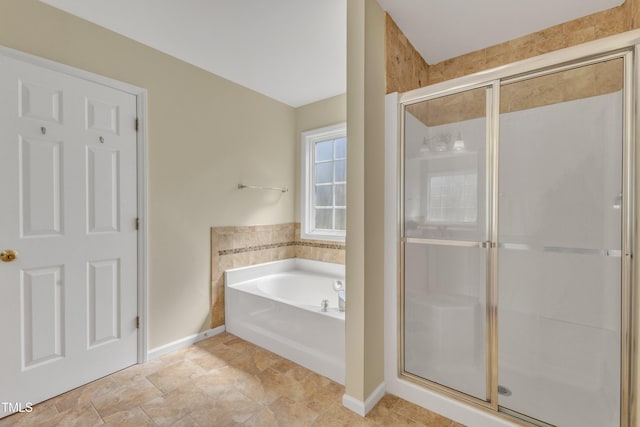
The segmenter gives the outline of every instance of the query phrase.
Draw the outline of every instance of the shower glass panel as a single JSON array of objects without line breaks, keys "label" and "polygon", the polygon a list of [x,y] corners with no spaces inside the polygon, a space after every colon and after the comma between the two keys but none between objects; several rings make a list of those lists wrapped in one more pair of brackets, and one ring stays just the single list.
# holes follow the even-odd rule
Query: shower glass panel
[{"label": "shower glass panel", "polygon": [[486,106],[490,89],[485,87],[412,104],[406,108],[404,122],[404,286],[403,290],[404,342],[404,372],[459,391],[482,400],[488,400],[486,384],[486,285],[488,251],[483,243],[488,240],[486,174]]},{"label": "shower glass panel", "polygon": [[623,100],[623,58],[607,61],[503,85],[500,96],[498,279],[498,305],[500,407],[549,424],[566,427],[611,427],[620,425],[622,216]]}]

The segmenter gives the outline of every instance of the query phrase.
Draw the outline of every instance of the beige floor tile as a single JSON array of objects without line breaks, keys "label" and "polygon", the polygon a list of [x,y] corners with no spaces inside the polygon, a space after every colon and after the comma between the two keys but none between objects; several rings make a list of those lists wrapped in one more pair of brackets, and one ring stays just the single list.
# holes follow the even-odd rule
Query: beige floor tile
[{"label": "beige floor tile", "polygon": [[149,417],[159,426],[168,426],[172,425],[193,412],[205,406],[210,405],[211,400],[216,396],[209,396],[194,384],[185,384],[165,395],[149,401],[142,405],[142,408]]},{"label": "beige floor tile", "polygon": [[[233,379],[233,386],[234,388],[253,400],[261,403],[274,400],[269,398],[272,394],[262,381],[257,375],[252,375],[244,373],[240,373],[235,375]],[[233,368],[230,368],[236,372],[239,372]]]},{"label": "beige floor tile", "polygon": [[386,394],[367,415],[367,419],[377,422],[381,421],[388,417],[398,402],[400,398],[390,394]]},{"label": "beige floor tile", "polygon": [[325,409],[318,418],[313,425],[315,427],[356,427],[375,426],[376,424],[372,421],[360,416],[346,408],[340,404],[341,405],[332,405]]},{"label": "beige floor tile", "polygon": [[232,361],[238,356],[237,352],[231,349],[224,344],[221,343],[217,345],[212,347],[207,347],[205,350],[213,357],[219,360],[221,365],[228,365]]},{"label": "beige floor tile", "polygon": [[285,359],[271,352],[259,347],[255,347],[255,349],[250,352],[254,365],[261,371]]},{"label": "beige floor tile", "polygon": [[222,332],[222,333],[198,342],[194,346],[204,349],[211,348],[215,347],[228,341],[236,339],[237,337],[233,335],[226,332]]},{"label": "beige floor tile", "polygon": [[401,426],[412,427],[431,427],[409,418],[403,415],[393,412],[390,415],[381,421],[378,422],[378,425],[382,427],[397,427]]},{"label": "beige floor tile", "polygon": [[165,365],[170,364],[174,362],[192,359],[197,355],[200,350],[198,347],[192,346],[188,346],[190,347],[183,348],[161,356],[157,359]]},{"label": "beige floor tile", "polygon": [[342,406],[343,386],[279,356],[227,333],[224,333],[141,365],[136,365],[35,406],[32,413],[14,415],[0,420],[0,427],[42,426],[47,427],[54,425],[77,426],[107,425],[120,427],[135,426],[219,427],[232,426],[257,427],[352,427],[369,426],[464,427],[441,416],[391,395],[385,395],[366,418],[361,417]]},{"label": "beige floor tile", "polygon": [[399,400],[394,408],[394,412],[398,414],[409,418],[413,420],[431,427],[449,427],[452,421],[440,415],[418,406],[404,400]]},{"label": "beige floor tile", "polygon": [[85,427],[103,425],[104,423],[99,414],[91,404],[86,404],[61,412],[57,415],[49,420],[49,426],[64,427]]},{"label": "beige floor tile", "polygon": [[341,385],[330,380],[329,383],[318,389],[308,405],[314,408],[323,409],[333,405],[342,405],[342,397],[344,393],[344,387]]},{"label": "beige floor tile", "polygon": [[191,361],[199,366],[206,371],[214,369],[229,365],[226,360],[214,354],[207,349],[203,348],[197,347],[198,351],[191,360]]},{"label": "beige floor tile", "polygon": [[292,385],[285,395],[295,401],[310,403],[326,385],[319,381],[315,377],[307,376],[298,381],[293,381]]},{"label": "beige floor tile", "polygon": [[209,371],[206,375],[199,377],[193,381],[193,385],[197,387],[208,396],[214,398],[220,394],[235,389],[240,390],[242,385],[247,383],[250,381],[255,382],[256,380],[253,376],[230,366],[225,366],[220,368]]},{"label": "beige floor tile", "polygon": [[4,418],[0,420],[0,426],[3,427],[42,426],[50,426],[50,420],[59,414],[59,412],[52,399],[34,406],[33,406],[31,413],[18,413]]},{"label": "beige floor tile", "polygon": [[139,406],[153,399],[161,396],[162,394],[156,387],[145,378],[141,378],[134,380],[128,384],[121,385],[112,392],[107,395],[102,395],[92,400],[94,406],[102,417],[107,417],[116,413],[124,411],[134,407]]},{"label": "beige floor tile", "polygon": [[189,414],[200,426],[226,426],[241,425],[262,409],[262,405],[247,397],[238,391],[233,389],[219,395],[216,399],[211,399],[211,404],[199,408],[193,411]]},{"label": "beige floor tile", "polygon": [[192,361],[188,359],[176,361],[167,365],[151,375],[147,376],[147,379],[163,393],[167,393],[185,383],[192,381],[196,378],[205,374],[206,371],[201,367]]},{"label": "beige floor tile", "polygon": [[172,427],[200,427],[190,416],[186,416],[172,425]]},{"label": "beige floor tile", "polygon": [[288,376],[295,380],[299,380],[307,376],[311,371],[287,359],[282,358],[281,360],[273,364],[272,368],[279,372],[283,373],[288,374]]},{"label": "beige floor tile", "polygon": [[105,425],[111,427],[155,427],[156,425],[150,417],[139,407],[134,407],[136,408],[116,413],[108,417],[104,418]]},{"label": "beige floor tile", "polygon": [[314,421],[318,418],[319,414],[307,406],[302,402],[297,402],[285,397],[281,397],[270,405],[269,408],[274,415],[277,421],[280,426],[311,426]]},{"label": "beige floor tile", "polygon": [[237,353],[236,357],[228,361],[228,364],[247,373],[255,375],[267,369],[273,362],[268,358],[263,357],[260,352],[245,352],[241,353]]},{"label": "beige floor tile", "polygon": [[281,427],[275,415],[270,408],[264,406],[261,410],[256,413],[248,420],[244,424],[244,426],[249,427]]},{"label": "beige floor tile", "polygon": [[255,349],[259,347],[249,342],[237,337],[235,337],[224,341],[224,344],[231,349],[238,352],[242,353],[254,351]]},{"label": "beige floor tile", "polygon": [[283,396],[290,396],[294,393],[295,381],[290,377],[272,368],[269,368],[261,372],[254,376],[260,381],[263,392],[261,396],[257,399],[260,403],[269,404]]},{"label": "beige floor tile", "polygon": [[160,369],[166,365],[159,359],[155,359],[142,364],[137,364],[117,372],[106,378],[116,381],[119,385],[126,385],[131,383],[132,381],[139,380],[160,370]]},{"label": "beige floor tile", "polygon": [[106,377],[75,389],[56,397],[52,400],[56,407],[60,412],[90,403],[92,399],[107,395],[113,392],[120,385],[110,377]]},{"label": "beige floor tile", "polygon": [[339,384],[335,383],[331,380],[326,377],[316,373],[312,371],[309,371],[308,375],[304,378],[315,383],[319,388],[328,386],[329,384],[333,383],[339,386],[340,388]]}]

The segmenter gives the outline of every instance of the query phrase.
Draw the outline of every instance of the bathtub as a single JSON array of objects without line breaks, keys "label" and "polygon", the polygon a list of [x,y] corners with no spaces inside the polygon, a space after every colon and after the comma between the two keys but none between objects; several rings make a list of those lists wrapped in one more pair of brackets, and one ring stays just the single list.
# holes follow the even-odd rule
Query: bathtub
[{"label": "bathtub", "polygon": [[[296,258],[233,269],[225,271],[225,325],[228,332],[278,354],[339,383],[344,385],[345,336],[344,313],[338,310],[338,294],[333,289],[333,281],[344,280],[344,265]],[[326,299],[329,303],[327,312],[320,311],[321,302]]]}]

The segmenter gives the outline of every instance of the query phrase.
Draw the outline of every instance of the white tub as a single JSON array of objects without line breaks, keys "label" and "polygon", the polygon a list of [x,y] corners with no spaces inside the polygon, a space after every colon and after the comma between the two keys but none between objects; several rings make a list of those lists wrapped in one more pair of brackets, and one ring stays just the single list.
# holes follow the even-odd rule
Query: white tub
[{"label": "white tub", "polygon": [[[225,322],[227,331],[295,362],[344,385],[345,334],[344,312],[338,312],[338,295],[333,289],[333,282],[338,279],[344,280],[344,265],[301,259],[289,259],[225,271]],[[323,298],[329,301],[328,312],[322,312],[319,307]]]}]

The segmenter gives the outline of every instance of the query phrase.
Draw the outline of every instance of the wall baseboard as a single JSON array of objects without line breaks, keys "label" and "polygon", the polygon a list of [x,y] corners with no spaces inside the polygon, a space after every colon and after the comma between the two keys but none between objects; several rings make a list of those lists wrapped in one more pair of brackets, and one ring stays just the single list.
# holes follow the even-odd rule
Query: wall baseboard
[{"label": "wall baseboard", "polygon": [[364,402],[350,396],[346,394],[343,395],[343,406],[363,417],[372,410],[379,401],[384,397],[386,389],[385,383],[383,381],[367,398]]},{"label": "wall baseboard", "polygon": [[213,328],[175,341],[150,350],[147,355],[147,360],[152,360],[181,348],[183,348],[203,340],[219,334],[225,331],[225,325]]}]

